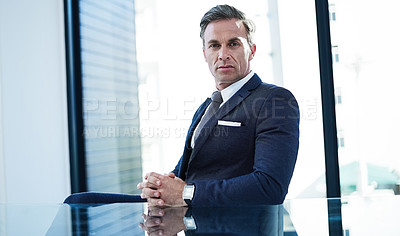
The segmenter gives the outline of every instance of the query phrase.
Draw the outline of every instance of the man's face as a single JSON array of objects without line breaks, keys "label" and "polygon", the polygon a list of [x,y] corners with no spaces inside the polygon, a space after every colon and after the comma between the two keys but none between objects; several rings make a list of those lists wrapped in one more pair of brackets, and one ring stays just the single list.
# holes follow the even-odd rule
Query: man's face
[{"label": "man's face", "polygon": [[216,87],[221,90],[243,78],[250,72],[250,61],[253,59],[256,49],[255,45],[250,48],[248,43],[246,30],[241,20],[234,19],[224,20],[209,23],[204,33],[204,46],[203,51],[205,60],[208,64],[209,68],[215,79]]}]

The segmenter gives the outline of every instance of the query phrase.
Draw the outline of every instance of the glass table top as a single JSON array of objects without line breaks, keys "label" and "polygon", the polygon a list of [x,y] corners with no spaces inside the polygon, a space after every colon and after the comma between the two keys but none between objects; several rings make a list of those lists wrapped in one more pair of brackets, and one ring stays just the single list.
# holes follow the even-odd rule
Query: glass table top
[{"label": "glass table top", "polygon": [[298,199],[286,200],[282,205],[264,206],[248,206],[188,208],[184,207],[170,208],[149,208],[146,203],[122,203],[99,205],[36,204],[0,204],[0,235],[120,235],[268,235],[273,236],[277,235],[288,236],[299,235],[303,236],[326,235],[366,236],[371,235],[400,235],[400,230],[398,223],[400,216],[400,196],[375,196],[373,197],[348,197],[341,199]]}]

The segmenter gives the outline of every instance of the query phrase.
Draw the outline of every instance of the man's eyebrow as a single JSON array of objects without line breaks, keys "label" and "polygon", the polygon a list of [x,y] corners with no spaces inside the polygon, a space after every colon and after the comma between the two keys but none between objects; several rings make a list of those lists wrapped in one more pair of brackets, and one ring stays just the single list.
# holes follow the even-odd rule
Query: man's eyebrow
[{"label": "man's eyebrow", "polygon": [[217,40],[209,40],[207,44],[212,44],[219,43],[219,41]]},{"label": "man's eyebrow", "polygon": [[[241,43],[241,39],[239,37],[235,37],[228,40],[229,43],[234,42],[240,41]],[[211,44],[217,44],[215,43],[219,44],[220,42],[218,40],[212,39],[213,40],[209,40],[207,43],[208,45]]]},{"label": "man's eyebrow", "polygon": [[228,42],[230,42],[241,41],[239,37],[234,37],[236,38],[229,39]]}]

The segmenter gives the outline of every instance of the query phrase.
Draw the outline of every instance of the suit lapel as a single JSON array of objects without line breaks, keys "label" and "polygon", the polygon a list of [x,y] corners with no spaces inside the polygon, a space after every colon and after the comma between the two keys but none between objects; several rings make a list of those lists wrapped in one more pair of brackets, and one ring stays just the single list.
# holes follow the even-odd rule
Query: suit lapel
[{"label": "suit lapel", "polygon": [[191,140],[193,136],[195,128],[196,128],[207,108],[211,102],[211,98],[207,98],[199,108],[197,114],[194,118],[192,123],[189,129],[188,135],[186,139],[186,148],[191,149]]},{"label": "suit lapel", "polygon": [[[240,89],[225,103],[223,105],[217,112],[205,125],[202,130],[197,140],[189,162],[195,157],[211,133],[213,129],[217,125],[217,121],[224,117],[226,115],[242,102],[245,98],[251,94],[251,91],[255,89],[261,82],[260,78],[256,74]],[[194,130],[197,125],[190,127]],[[201,115],[197,122],[199,122]],[[202,115],[205,112],[203,111]],[[193,135],[193,132],[190,134]]]}]

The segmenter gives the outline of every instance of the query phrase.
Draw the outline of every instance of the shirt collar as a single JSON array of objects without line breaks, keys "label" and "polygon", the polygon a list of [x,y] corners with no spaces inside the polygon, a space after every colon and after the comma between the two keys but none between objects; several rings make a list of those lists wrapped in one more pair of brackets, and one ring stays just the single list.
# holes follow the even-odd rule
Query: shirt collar
[{"label": "shirt collar", "polygon": [[223,99],[223,104],[222,102],[221,106],[231,98],[239,89],[243,87],[243,85],[249,81],[253,76],[255,73],[252,71],[250,71],[250,73],[242,79],[232,84],[226,88],[220,91]]}]

